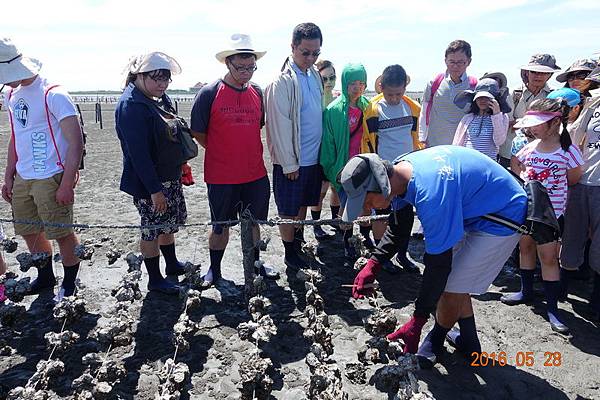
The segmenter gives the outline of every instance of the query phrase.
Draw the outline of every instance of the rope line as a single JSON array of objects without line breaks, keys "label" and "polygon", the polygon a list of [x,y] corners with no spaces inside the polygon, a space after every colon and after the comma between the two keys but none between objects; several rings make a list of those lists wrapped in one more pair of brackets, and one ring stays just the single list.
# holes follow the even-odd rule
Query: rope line
[{"label": "rope line", "polygon": [[[154,224],[150,225],[122,224],[96,224],[74,223],[59,223],[34,220],[0,218],[0,223],[9,223],[27,225],[35,225],[47,227],[83,229],[149,229],[206,227],[216,225],[233,225],[241,223],[242,219],[222,221],[209,221],[196,223],[182,224]],[[389,215],[380,215],[360,217],[351,222],[344,222],[340,219],[300,220],[283,219],[279,217],[271,218],[267,220],[258,220],[251,217],[252,222],[259,225],[266,225],[270,226],[287,225],[345,225],[366,223],[374,221],[387,220]]]}]

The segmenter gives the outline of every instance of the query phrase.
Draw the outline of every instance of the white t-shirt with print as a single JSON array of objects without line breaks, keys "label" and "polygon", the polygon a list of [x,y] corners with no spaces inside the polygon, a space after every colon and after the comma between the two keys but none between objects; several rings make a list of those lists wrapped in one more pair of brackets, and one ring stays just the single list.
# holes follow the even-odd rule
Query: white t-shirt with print
[{"label": "white t-shirt with print", "polygon": [[[24,179],[43,179],[48,178],[62,171],[48,124],[45,108],[44,94],[47,88],[52,86],[47,80],[38,76],[33,83],[27,86],[20,86],[12,91],[8,105],[9,112],[11,113],[17,159],[16,169],[18,174]],[[67,117],[78,115],[75,106],[68,94],[62,87],[58,86],[49,91],[47,98],[51,125],[54,135],[56,146],[64,163],[68,148],[68,144],[63,135],[60,128],[60,121]]]},{"label": "white t-shirt with print", "polygon": [[526,169],[520,175],[525,181],[534,180],[539,180],[547,190],[557,218],[563,214],[567,198],[568,188],[567,175],[567,171],[582,165],[584,163],[582,154],[578,147],[571,145],[568,151],[565,151],[560,147],[552,153],[544,153],[537,150],[537,146],[541,140],[536,139],[521,149],[516,156],[519,161],[525,165]]}]

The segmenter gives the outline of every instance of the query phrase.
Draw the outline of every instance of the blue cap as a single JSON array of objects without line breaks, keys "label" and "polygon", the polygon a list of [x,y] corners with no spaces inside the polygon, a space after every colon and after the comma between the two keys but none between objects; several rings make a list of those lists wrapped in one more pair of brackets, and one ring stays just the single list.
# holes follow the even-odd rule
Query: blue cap
[{"label": "blue cap", "polygon": [[559,89],[554,90],[547,95],[547,98],[554,99],[562,99],[566,100],[568,105],[571,107],[578,105],[581,101],[580,93],[579,90],[571,88],[566,88],[564,87]]}]

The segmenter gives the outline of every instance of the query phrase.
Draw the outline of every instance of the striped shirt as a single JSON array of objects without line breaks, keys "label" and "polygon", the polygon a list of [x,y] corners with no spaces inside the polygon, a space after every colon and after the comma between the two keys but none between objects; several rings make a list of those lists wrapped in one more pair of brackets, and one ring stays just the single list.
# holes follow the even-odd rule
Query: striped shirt
[{"label": "striped shirt", "polygon": [[493,127],[492,120],[490,115],[476,115],[467,127],[467,133],[465,143],[465,147],[474,149],[482,153],[495,160],[498,152],[498,148],[495,144],[493,138]]},{"label": "striped shirt", "polygon": [[575,146],[571,145],[568,151],[565,151],[560,147],[552,153],[542,153],[537,150],[537,146],[541,140],[537,139],[528,144],[519,151],[516,156],[520,162],[524,164],[526,169],[520,174],[522,179],[526,181],[533,180],[537,180],[541,182],[547,190],[557,218],[562,215],[564,211],[567,198],[568,187],[567,176],[567,171],[582,165],[584,163],[581,151]]}]

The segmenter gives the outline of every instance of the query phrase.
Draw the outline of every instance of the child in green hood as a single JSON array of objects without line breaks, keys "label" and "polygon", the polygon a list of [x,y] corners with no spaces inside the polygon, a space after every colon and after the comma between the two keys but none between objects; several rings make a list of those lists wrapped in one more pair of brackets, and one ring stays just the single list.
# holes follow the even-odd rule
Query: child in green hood
[{"label": "child in green hood", "polygon": [[[338,193],[343,204],[345,200],[345,194],[336,179],[338,174],[342,169],[349,158],[357,154],[368,151],[361,147],[362,135],[367,131],[366,120],[363,116],[365,111],[369,104],[369,100],[363,95],[366,88],[367,76],[365,67],[361,64],[347,64],[342,71],[341,82],[342,93],[327,108],[324,113],[323,134],[320,151],[320,161],[326,178]],[[348,263],[353,263],[355,256],[352,246],[349,245],[348,240],[352,235],[352,229],[344,230],[344,248]],[[361,227],[361,232],[367,240],[369,246],[369,227]]]}]

